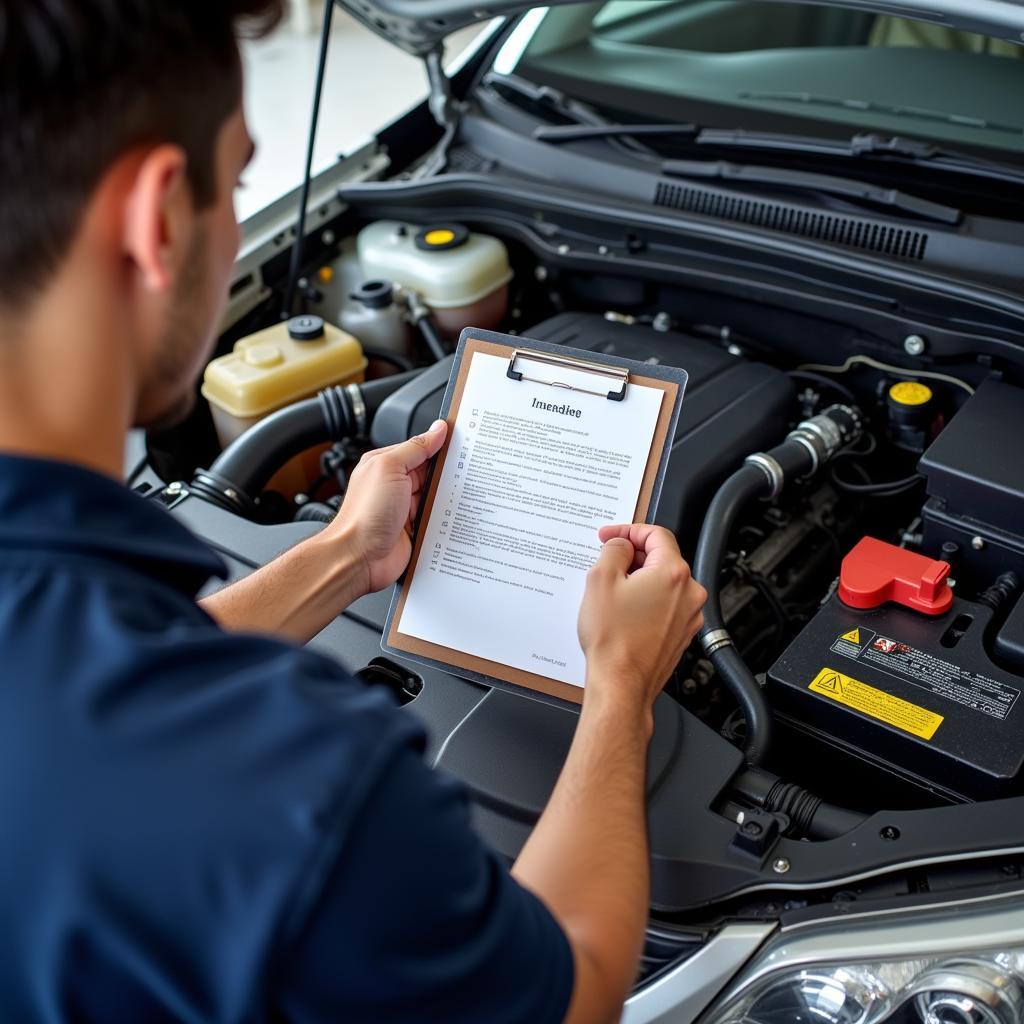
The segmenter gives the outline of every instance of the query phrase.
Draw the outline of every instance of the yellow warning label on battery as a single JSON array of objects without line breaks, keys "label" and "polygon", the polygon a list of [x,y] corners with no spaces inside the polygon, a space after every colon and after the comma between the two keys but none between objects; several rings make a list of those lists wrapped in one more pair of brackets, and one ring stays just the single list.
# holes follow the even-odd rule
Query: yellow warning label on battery
[{"label": "yellow warning label on battery", "polygon": [[841,636],[840,639],[856,644],[860,644],[860,632],[859,628],[854,628]]},{"label": "yellow warning label on battery", "polygon": [[810,690],[876,719],[929,741],[944,720],[943,716],[878,689],[830,668],[823,668],[809,686]]}]

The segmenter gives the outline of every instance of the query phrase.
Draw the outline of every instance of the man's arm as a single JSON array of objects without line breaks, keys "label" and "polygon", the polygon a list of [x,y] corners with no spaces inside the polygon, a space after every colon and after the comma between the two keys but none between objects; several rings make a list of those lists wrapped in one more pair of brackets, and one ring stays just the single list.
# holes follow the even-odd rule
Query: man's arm
[{"label": "man's arm", "polygon": [[336,519],[319,534],[299,544],[245,578],[202,600],[201,605],[223,628],[275,634],[300,643],[308,641],[357,598],[392,584],[406,567],[412,550],[412,527],[419,503],[429,459],[439,451],[446,437],[445,423],[439,420],[425,433],[400,444],[367,453],[353,472],[344,503]]},{"label": "man's arm", "polygon": [[586,654],[588,669],[583,706],[573,744],[550,801],[512,870],[518,881],[542,899],[565,931],[575,954],[575,986],[567,1022],[580,1024],[617,1020],[638,968],[649,901],[649,872],[645,812],[646,751],[652,730],[651,705],[689,642],[701,627],[705,590],[693,580],[670,532],[649,525],[603,528],[604,551],[590,575],[580,615],[580,638]]}]

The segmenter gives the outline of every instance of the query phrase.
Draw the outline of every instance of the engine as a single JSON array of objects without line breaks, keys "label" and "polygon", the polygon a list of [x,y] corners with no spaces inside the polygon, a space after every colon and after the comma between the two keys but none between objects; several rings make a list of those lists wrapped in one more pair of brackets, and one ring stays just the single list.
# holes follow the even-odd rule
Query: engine
[{"label": "engine", "polygon": [[[634,280],[553,270],[509,242],[453,224],[368,223],[300,283],[306,311],[286,324],[251,321],[231,336],[206,373],[204,406],[178,433],[149,437],[151,463],[171,486],[156,485],[162,500],[244,566],[258,564],[296,537],[330,520],[343,500],[347,473],[362,451],[402,440],[436,419],[450,372],[452,342],[463,326],[496,327],[555,344],[686,368],[690,376],[656,521],[673,530],[710,594],[708,626],[678,664],[656,709],[649,804],[655,904],[676,912],[773,884],[784,871],[792,887],[850,875],[851,862],[829,839],[857,835],[857,864],[874,870],[935,851],[935,835],[970,835],[950,841],[957,851],[1005,849],[999,818],[963,818],[992,799],[1024,796],[1024,707],[1024,462],[1007,448],[1024,433],[1024,391],[983,365],[912,366],[834,324],[764,319],[765,337],[758,337],[758,304],[731,307],[728,326],[721,305]],[[572,733],[572,714],[498,693],[382,658],[377,645],[388,601],[385,595],[360,602],[335,638],[321,639],[372,684],[382,684],[435,723],[440,764],[463,777],[480,800],[482,825],[492,842],[513,857],[546,799]],[[524,756],[531,759],[530,779],[492,769]]]}]

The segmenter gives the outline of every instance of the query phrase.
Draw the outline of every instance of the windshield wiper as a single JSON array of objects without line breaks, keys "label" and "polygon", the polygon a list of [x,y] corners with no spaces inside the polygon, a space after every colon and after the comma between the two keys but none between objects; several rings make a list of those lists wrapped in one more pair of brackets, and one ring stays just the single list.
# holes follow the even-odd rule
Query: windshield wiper
[{"label": "windshield wiper", "polygon": [[[961,223],[962,210],[899,191],[848,178],[793,169],[739,164],[717,161],[660,159],[656,168],[664,175],[697,179],[716,179],[734,183],[813,191],[871,203],[924,219],[951,225]],[[533,138],[548,143],[563,143],[595,138],[658,136],[681,137],[700,143],[707,135],[725,136],[730,133],[700,128],[691,124],[653,124],[623,125],[606,122],[602,124],[541,126],[533,130]],[[731,134],[737,138],[747,134],[737,131]]]},{"label": "windshield wiper", "polygon": [[661,163],[661,172],[666,175],[698,179],[715,179],[731,183],[748,184],[812,191],[871,203],[924,219],[951,225],[958,225],[963,217],[961,210],[894,189],[890,189],[853,179],[786,168],[736,164],[724,161],[700,161],[666,160]]},{"label": "windshield wiper", "polygon": [[621,151],[635,157],[657,159],[658,155],[653,149],[634,139],[632,133],[618,130],[625,127],[608,120],[587,105],[550,86],[540,85],[515,75],[489,72],[482,83],[494,91],[504,89],[526,100],[544,112],[551,112],[573,123],[568,125],[553,125],[545,126],[555,131],[587,131],[608,136],[609,141]]},{"label": "windshield wiper", "polygon": [[692,139],[695,144],[713,147],[731,147],[855,159],[864,158],[906,163],[1018,184],[1024,182],[1024,171],[1007,164],[985,159],[936,145],[899,136],[888,136],[877,133],[857,134],[846,140],[737,129],[705,128]]},{"label": "windshield wiper", "polygon": [[835,139],[742,129],[706,128],[687,123],[616,124],[607,121],[601,124],[540,126],[533,130],[534,139],[554,144],[597,138],[628,137],[663,137],[702,147],[737,148],[851,159],[867,158],[880,162],[907,163],[972,176],[1018,184],[1024,183],[1024,170],[943,147],[902,137],[870,133],[859,134],[847,139]]}]

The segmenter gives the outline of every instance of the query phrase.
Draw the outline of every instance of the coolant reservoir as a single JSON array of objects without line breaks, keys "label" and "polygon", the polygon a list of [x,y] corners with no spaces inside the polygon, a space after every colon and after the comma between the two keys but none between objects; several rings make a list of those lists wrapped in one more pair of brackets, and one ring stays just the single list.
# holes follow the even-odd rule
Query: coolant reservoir
[{"label": "coolant reservoir", "polygon": [[209,403],[220,442],[225,446],[266,415],[296,401],[309,397],[328,386],[362,381],[367,362],[359,342],[352,336],[317,317],[308,315],[293,318],[237,341],[232,352],[210,362],[205,370],[202,393]]},{"label": "coolant reservoir", "polygon": [[448,335],[456,335],[467,325],[487,330],[497,327],[505,314],[508,302],[508,284],[512,277],[507,249],[498,238],[473,232],[458,224],[435,224],[424,228],[395,221],[380,221],[367,226],[358,234],[357,247],[360,267],[364,277],[389,279],[418,294],[431,310],[440,329]]}]

